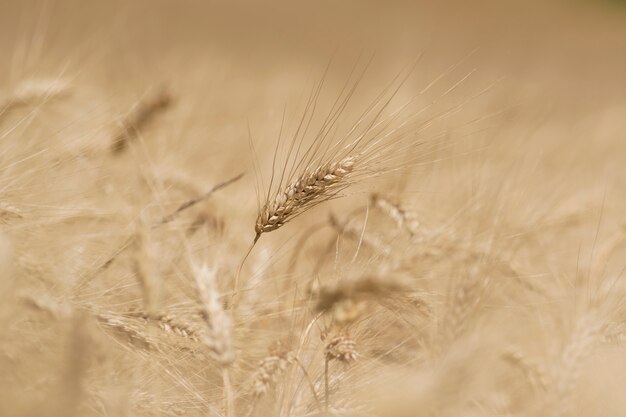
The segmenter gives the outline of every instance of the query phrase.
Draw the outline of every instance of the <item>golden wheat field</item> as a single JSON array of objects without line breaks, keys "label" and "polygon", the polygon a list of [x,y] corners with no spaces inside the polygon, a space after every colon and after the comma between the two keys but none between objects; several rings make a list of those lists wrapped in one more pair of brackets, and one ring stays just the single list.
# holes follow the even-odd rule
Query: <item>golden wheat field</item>
[{"label": "golden wheat field", "polygon": [[0,0],[0,417],[258,416],[497,417],[624,417],[626,410],[626,5],[620,1],[341,1],[61,0]]}]

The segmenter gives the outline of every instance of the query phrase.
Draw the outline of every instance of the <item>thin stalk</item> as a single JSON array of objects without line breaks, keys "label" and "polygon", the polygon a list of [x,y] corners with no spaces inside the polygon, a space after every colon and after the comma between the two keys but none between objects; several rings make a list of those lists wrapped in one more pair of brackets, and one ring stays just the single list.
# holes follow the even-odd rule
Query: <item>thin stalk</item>
[{"label": "thin stalk", "polygon": [[325,356],[324,376],[325,392],[324,408],[326,416],[328,414],[329,404],[329,361],[327,357]]},{"label": "thin stalk", "polygon": [[295,363],[297,364],[304,374],[306,381],[307,381],[310,388],[312,394],[320,412],[324,411],[323,410],[322,405],[319,399],[315,390],[315,388],[307,371],[303,364],[302,364],[298,358],[295,358]]},{"label": "thin stalk", "polygon": [[233,391],[229,371],[227,367],[223,367],[222,372],[223,383],[224,391],[224,401],[225,417],[236,417],[235,409],[235,405]]},{"label": "thin stalk", "polygon": [[239,284],[241,272],[244,264],[246,260],[252,251],[260,235],[258,235],[254,240],[249,248],[243,257],[239,265],[235,276],[235,280],[233,288],[230,305],[233,310],[236,305],[239,288]]}]

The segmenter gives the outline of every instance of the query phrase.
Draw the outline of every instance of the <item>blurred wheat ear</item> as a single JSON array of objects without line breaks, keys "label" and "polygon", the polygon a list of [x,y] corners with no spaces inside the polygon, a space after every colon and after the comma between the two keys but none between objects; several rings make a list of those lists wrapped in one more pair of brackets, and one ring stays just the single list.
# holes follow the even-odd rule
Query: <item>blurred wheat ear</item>
[{"label": "blurred wheat ear", "polygon": [[173,105],[173,97],[170,91],[163,87],[155,91],[150,91],[143,97],[132,107],[119,126],[118,132],[114,135],[111,146],[111,152],[115,154],[120,154],[126,149],[130,141],[135,138],[144,127],[158,115]]}]

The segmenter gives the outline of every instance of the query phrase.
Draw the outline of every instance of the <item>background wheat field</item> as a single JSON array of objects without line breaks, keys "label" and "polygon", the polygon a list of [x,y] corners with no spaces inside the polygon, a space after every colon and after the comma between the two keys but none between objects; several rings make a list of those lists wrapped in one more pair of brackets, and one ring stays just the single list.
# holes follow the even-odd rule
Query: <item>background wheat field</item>
[{"label": "background wheat field", "polygon": [[[259,416],[465,416],[619,417],[626,415],[626,6],[621,1],[404,1],[228,2],[189,0],[0,0],[0,417]],[[381,143],[367,151],[367,165],[337,159],[337,148],[356,125]],[[328,164],[315,167],[295,157],[291,146],[308,149]]]}]

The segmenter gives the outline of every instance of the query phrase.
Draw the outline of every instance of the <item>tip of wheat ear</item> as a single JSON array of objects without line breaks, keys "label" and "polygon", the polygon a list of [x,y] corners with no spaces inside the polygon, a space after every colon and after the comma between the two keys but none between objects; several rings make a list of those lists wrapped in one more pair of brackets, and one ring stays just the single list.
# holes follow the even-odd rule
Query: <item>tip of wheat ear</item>
[{"label": "tip of wheat ear", "polygon": [[284,188],[279,190],[273,200],[267,201],[258,216],[255,226],[256,237],[254,242],[264,233],[278,229],[291,219],[296,214],[315,204],[320,197],[332,195],[336,190],[353,172],[356,158],[352,156],[348,156],[339,161],[333,162],[318,166],[315,170],[305,172]]}]

